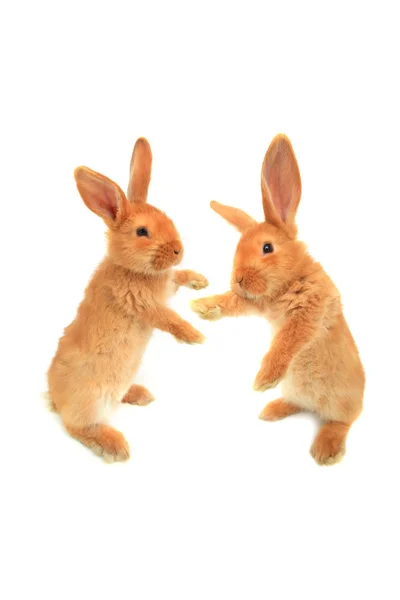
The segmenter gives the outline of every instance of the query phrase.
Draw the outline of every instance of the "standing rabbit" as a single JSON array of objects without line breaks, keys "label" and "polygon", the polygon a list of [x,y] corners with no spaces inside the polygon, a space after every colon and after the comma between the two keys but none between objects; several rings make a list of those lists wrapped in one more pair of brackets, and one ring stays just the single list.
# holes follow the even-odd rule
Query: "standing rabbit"
[{"label": "standing rabbit", "polygon": [[297,162],[289,138],[278,134],[271,142],[262,164],[261,185],[265,222],[259,223],[242,211],[213,201],[210,206],[242,233],[235,255],[230,292],[192,301],[192,308],[202,319],[213,320],[226,316],[235,316],[258,313],[270,321],[274,335],[269,351],[264,358],[254,383],[255,391],[264,391],[282,383],[282,397],[267,404],[259,417],[267,421],[275,421],[304,410],[316,412],[324,422],[311,448],[311,453],[318,464],[334,464],[344,456],[346,438],[350,427],[361,412],[365,378],[358,351],[342,312],[340,294],[321,266],[308,254],[305,244],[298,240],[295,218],[301,195],[301,180]]},{"label": "standing rabbit", "polygon": [[131,385],[154,327],[170,333],[177,339],[190,344],[202,343],[204,336],[165,304],[168,298],[181,284],[198,290],[209,284],[203,276],[191,271],[175,271],[171,268],[181,263],[183,252],[182,243],[172,221],[158,209],[146,203],[151,174],[152,154],[147,139],[139,138],[136,143],[132,155],[127,197],[117,184],[104,176],[85,167],[75,169],[75,179],[80,195],[88,208],[103,219],[108,228],[108,253],[90,280],[74,321],[66,328],[48,373],[49,393],[53,408],[60,414],[68,433],[108,461],[125,460],[129,458],[129,446],[123,435],[106,423],[111,409],[121,402],[146,405],[154,398],[144,386]]}]

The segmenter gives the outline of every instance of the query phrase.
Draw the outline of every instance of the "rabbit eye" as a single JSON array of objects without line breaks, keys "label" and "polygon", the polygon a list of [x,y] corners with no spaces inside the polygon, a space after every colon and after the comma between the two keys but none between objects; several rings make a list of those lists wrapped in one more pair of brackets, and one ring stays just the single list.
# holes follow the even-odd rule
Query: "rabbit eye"
[{"label": "rabbit eye", "polygon": [[144,236],[148,237],[148,230],[144,227],[139,227],[136,232],[137,236],[141,237]]},{"label": "rabbit eye", "polygon": [[263,247],[263,253],[265,254],[272,253],[274,250],[273,245],[269,243],[265,243]]}]

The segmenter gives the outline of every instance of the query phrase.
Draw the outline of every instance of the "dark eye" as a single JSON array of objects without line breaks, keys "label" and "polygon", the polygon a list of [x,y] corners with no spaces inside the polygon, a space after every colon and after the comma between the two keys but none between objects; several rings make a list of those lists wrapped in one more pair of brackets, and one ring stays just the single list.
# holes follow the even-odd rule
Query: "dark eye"
[{"label": "dark eye", "polygon": [[263,253],[265,254],[272,253],[274,250],[273,245],[269,243],[265,243],[263,247]]},{"label": "dark eye", "polygon": [[146,236],[147,238],[148,234],[148,230],[144,227],[140,227],[142,228],[138,228],[136,232],[138,237]]}]

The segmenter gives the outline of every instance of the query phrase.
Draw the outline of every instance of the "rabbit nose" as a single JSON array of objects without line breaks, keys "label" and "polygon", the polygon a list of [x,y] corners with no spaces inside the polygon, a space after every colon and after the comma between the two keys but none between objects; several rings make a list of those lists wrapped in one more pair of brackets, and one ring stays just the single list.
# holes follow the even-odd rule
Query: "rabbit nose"
[{"label": "rabbit nose", "polygon": [[235,274],[235,278],[236,282],[240,285],[242,282],[244,278],[243,274],[239,269]]},{"label": "rabbit nose", "polygon": [[182,249],[181,243],[178,241],[176,241],[173,245],[173,250],[175,255],[179,255]]}]

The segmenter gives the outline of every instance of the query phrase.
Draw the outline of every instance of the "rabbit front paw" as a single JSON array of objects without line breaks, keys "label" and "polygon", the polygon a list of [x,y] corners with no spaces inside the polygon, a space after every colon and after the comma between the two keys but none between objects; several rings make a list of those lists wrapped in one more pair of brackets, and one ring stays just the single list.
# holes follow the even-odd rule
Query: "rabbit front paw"
[{"label": "rabbit front paw", "polygon": [[268,359],[264,359],[263,363],[256,377],[253,386],[254,391],[262,392],[274,388],[279,384],[282,379],[284,375],[285,370],[283,366]]},{"label": "rabbit front paw", "polygon": [[193,311],[202,319],[212,321],[220,319],[222,316],[222,312],[221,307],[216,304],[212,297],[193,300],[190,305]]},{"label": "rabbit front paw", "polygon": [[207,287],[209,284],[208,280],[201,274],[195,272],[191,272],[191,278],[189,279],[187,283],[187,287],[188,287],[195,290],[199,290]]},{"label": "rabbit front paw", "polygon": [[203,334],[188,324],[187,326],[179,329],[175,334],[175,338],[178,342],[182,343],[186,343],[190,345],[197,344],[201,344],[204,342],[205,338]]}]

